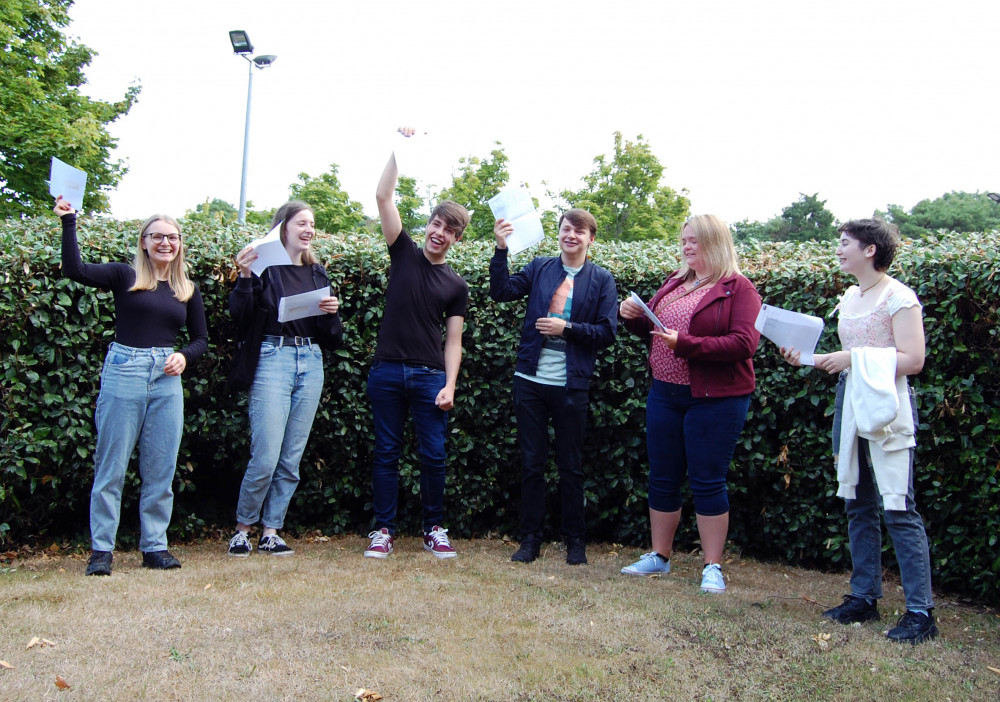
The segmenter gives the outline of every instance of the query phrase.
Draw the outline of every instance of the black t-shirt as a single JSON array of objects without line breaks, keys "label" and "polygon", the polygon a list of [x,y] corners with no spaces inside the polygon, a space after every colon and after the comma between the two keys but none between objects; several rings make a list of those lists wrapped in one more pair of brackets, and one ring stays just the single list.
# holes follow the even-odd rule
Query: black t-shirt
[{"label": "black t-shirt", "polygon": [[136,280],[135,271],[131,266],[123,263],[89,264],[82,262],[76,235],[76,214],[61,216],[62,231],[62,270],[66,277],[82,284],[111,291],[114,295],[116,319],[115,339],[118,343],[135,348],[176,347],[180,330],[186,327],[190,340],[189,345],[179,350],[190,364],[204,354],[208,346],[207,328],[202,297],[197,285],[191,298],[186,302],[178,301],[168,283],[158,284],[155,290],[130,291]]},{"label": "black t-shirt", "polygon": [[444,322],[449,316],[465,317],[468,301],[468,284],[447,263],[432,264],[406,231],[402,231],[389,249],[391,263],[388,284],[385,296],[385,308],[373,360],[390,361],[444,369],[443,336]]}]

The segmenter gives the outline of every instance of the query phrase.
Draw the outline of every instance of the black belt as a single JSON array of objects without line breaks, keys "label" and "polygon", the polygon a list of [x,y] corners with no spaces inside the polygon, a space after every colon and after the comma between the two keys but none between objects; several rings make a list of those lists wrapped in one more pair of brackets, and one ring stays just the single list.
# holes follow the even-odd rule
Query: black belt
[{"label": "black belt", "polygon": [[312,346],[315,342],[312,337],[298,336],[286,336],[264,335],[262,338],[262,342],[270,343],[279,348],[283,346],[293,346],[297,347],[308,346]]}]

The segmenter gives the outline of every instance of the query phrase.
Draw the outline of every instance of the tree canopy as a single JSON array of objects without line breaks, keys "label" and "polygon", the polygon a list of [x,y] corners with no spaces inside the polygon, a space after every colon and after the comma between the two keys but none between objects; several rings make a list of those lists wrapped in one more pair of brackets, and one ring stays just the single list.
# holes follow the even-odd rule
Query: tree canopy
[{"label": "tree canopy", "polygon": [[595,168],[583,178],[585,187],[577,191],[563,191],[561,197],[572,207],[581,207],[594,215],[598,223],[598,237],[628,241],[651,239],[662,239],[679,235],[683,223],[689,213],[690,203],[684,189],[680,193],[662,183],[664,168],[642,136],[638,135],[635,142],[624,140],[621,132],[614,132],[614,155],[610,163],[603,154],[594,159]]},{"label": "tree canopy", "polygon": [[818,200],[818,192],[811,195],[801,194],[796,201],[785,207],[780,215],[765,222],[752,222],[746,219],[731,225],[731,230],[736,241],[745,241],[749,239],[780,241],[791,241],[828,240],[837,238],[837,219],[825,206],[826,200]]},{"label": "tree canopy", "polygon": [[47,181],[53,156],[87,172],[87,190],[83,203],[72,203],[77,209],[94,212],[108,211],[108,191],[114,188],[127,170],[123,162],[111,159],[111,151],[118,141],[108,133],[107,125],[129,112],[141,89],[137,84],[129,87],[120,102],[95,101],[81,93],[79,87],[87,82],[83,72],[96,54],[92,49],[69,39],[59,30],[70,23],[68,12],[73,0],[5,0],[0,6],[0,123],[0,217],[17,217],[43,212],[51,207]]},{"label": "tree canopy", "polygon": [[951,231],[962,233],[977,232],[986,232],[1000,230],[1000,205],[994,202],[984,193],[957,192],[953,191],[932,200],[928,199],[920,200],[908,213],[896,205],[889,205],[887,217],[900,228],[901,235],[912,238],[919,238],[940,230]]},{"label": "tree canopy", "polygon": [[342,189],[337,173],[339,168],[334,162],[328,172],[314,178],[303,172],[298,175],[299,182],[290,186],[290,199],[302,200],[313,208],[317,228],[329,233],[354,231],[366,220],[360,203],[350,199],[347,192]]},{"label": "tree canopy", "polygon": [[464,236],[469,240],[492,239],[494,220],[488,201],[505,188],[509,180],[507,166],[509,159],[498,140],[496,146],[487,158],[482,159],[473,156],[460,158],[459,163],[459,170],[453,177],[453,184],[438,194],[438,200],[451,200],[467,208],[472,214],[471,221]]}]

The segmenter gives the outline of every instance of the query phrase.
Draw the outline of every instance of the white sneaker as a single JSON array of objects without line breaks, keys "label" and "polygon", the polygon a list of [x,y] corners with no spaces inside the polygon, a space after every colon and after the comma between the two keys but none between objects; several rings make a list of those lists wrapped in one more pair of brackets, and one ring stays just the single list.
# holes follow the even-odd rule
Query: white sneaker
[{"label": "white sneaker", "polygon": [[702,580],[700,588],[702,592],[719,594],[726,592],[726,587],[720,564],[711,563],[706,565],[703,570],[702,576]]}]

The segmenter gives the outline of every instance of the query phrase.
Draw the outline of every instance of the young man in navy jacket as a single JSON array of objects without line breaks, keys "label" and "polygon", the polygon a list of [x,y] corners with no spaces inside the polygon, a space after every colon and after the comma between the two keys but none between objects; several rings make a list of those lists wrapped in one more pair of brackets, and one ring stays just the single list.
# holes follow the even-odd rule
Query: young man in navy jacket
[{"label": "young man in navy jacket", "polygon": [[561,510],[561,531],[567,547],[567,564],[586,564],[582,452],[589,402],[589,385],[597,352],[613,344],[617,329],[617,290],[612,274],[588,260],[587,255],[596,235],[596,219],[589,213],[576,207],[563,214],[558,224],[559,257],[536,257],[518,273],[510,275],[507,263],[506,237],[513,232],[513,225],[502,219],[495,223],[496,250],[490,264],[490,297],[499,303],[528,296],[525,321],[517,356],[513,395],[523,467],[520,521],[521,544],[510,560],[528,563],[539,556],[545,512],[544,470],[548,461],[548,427],[550,418],[554,426]]}]

